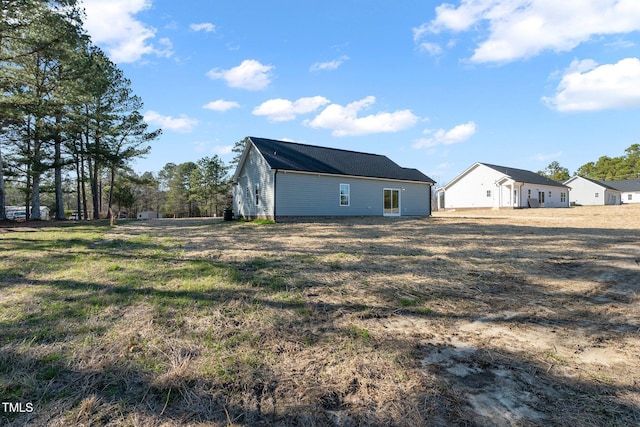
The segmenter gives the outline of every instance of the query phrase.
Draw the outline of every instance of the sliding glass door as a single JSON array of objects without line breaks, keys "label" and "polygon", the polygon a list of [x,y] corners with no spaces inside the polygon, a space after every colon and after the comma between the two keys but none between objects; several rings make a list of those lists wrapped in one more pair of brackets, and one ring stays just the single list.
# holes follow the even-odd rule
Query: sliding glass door
[{"label": "sliding glass door", "polygon": [[383,212],[384,216],[400,216],[400,189],[384,189],[384,203]]}]

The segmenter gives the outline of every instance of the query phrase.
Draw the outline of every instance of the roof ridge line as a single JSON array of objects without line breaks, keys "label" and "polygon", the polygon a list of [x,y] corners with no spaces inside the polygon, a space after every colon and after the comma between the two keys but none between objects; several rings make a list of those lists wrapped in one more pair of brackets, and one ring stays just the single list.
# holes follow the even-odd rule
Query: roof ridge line
[{"label": "roof ridge line", "polygon": [[286,141],[269,138],[253,137],[249,136],[248,138],[253,139],[251,138],[259,139],[281,143],[297,145],[305,146],[323,149],[328,150],[333,150],[353,153],[360,154],[375,156],[380,157],[384,157],[392,161],[388,156],[381,154],[352,150],[340,148],[320,146],[321,145],[301,143],[292,141]]}]

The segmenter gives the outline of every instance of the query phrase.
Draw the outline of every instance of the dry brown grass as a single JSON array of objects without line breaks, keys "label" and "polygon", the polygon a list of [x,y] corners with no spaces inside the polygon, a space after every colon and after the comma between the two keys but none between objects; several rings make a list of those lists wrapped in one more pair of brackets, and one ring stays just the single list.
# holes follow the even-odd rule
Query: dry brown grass
[{"label": "dry brown grass", "polygon": [[[14,310],[0,317],[0,323],[9,333],[0,343],[0,391],[37,404],[33,414],[11,415],[0,419],[14,425],[278,425],[500,425],[639,425],[640,417],[640,206],[435,213],[431,219],[358,218],[270,225],[209,220],[163,220],[120,224],[95,241],[85,241],[74,250],[92,272],[72,281],[57,269],[34,266],[28,271],[4,256],[0,264],[11,278],[3,281],[0,307]],[[60,298],[62,306],[44,338],[29,333],[29,313],[46,314],[39,309],[43,297]],[[78,313],[77,298],[94,298],[92,309]],[[46,293],[33,291],[43,279],[51,282]],[[0,234],[0,238],[17,235],[20,231]],[[34,319],[35,329],[46,327]]]}]

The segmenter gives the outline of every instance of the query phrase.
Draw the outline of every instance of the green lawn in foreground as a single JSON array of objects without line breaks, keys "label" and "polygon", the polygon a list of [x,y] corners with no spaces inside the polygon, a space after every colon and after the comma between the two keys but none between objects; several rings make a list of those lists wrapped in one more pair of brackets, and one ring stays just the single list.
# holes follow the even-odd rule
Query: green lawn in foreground
[{"label": "green lawn in foreground", "polygon": [[[310,331],[311,309],[305,306],[301,291],[284,286],[283,273],[265,257],[241,265],[226,264],[206,256],[186,254],[178,240],[170,237],[133,236],[113,237],[106,222],[0,233],[0,395],[3,401],[29,403],[35,408],[31,414],[0,413],[0,422],[45,424],[125,425],[192,422],[201,421],[225,424],[238,420],[250,423],[285,415],[276,414],[276,397],[266,398],[275,386],[274,370],[287,359],[274,360],[294,345],[296,354],[312,357],[326,351],[327,357],[315,368],[303,363],[304,370],[343,366],[345,361],[371,349],[373,342],[367,330],[356,326],[325,335],[322,341]],[[323,409],[340,406],[340,394],[323,385],[316,393]],[[390,367],[400,383],[408,379],[391,352],[382,351],[383,365]],[[306,412],[302,401],[295,417]],[[303,374],[315,379],[316,372]]]},{"label": "green lawn in foreground", "polygon": [[[0,271],[2,294],[0,305],[0,395],[4,401],[33,402],[36,414],[55,401],[57,410],[70,410],[68,417],[76,417],[85,398],[110,404],[119,404],[121,413],[137,405],[151,393],[171,400],[169,393],[173,379],[158,381],[165,374],[170,376],[175,364],[191,359],[188,354],[172,354],[171,338],[202,343],[217,363],[200,366],[200,374],[227,381],[237,374],[231,365],[237,363],[222,354],[230,348],[246,344],[242,359],[257,367],[263,358],[257,347],[247,346],[257,338],[245,333],[235,334],[232,327],[225,335],[203,325],[194,328],[185,327],[187,323],[196,324],[204,317],[226,313],[230,316],[261,317],[254,301],[242,298],[242,292],[238,287],[238,275],[234,269],[209,260],[185,259],[176,243],[167,238],[159,239],[143,236],[122,240],[104,238],[108,225],[96,224],[7,233],[0,236]],[[130,322],[132,317],[145,318],[150,330],[135,329],[136,321]]]},{"label": "green lawn in foreground", "polygon": [[[195,219],[108,223],[36,223],[0,228],[0,400],[33,412],[0,411],[0,426],[172,426],[347,425],[370,426],[515,425],[636,426],[638,418],[638,294],[638,227],[633,221],[640,207],[601,209],[537,210],[481,213],[478,217],[360,218],[293,223],[248,222]],[[607,221],[593,222],[594,215],[607,211]]]}]

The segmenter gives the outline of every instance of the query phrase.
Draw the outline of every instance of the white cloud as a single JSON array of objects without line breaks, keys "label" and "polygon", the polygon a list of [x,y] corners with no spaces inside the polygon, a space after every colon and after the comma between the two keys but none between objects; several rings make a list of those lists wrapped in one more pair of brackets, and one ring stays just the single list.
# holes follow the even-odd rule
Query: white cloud
[{"label": "white cloud", "polygon": [[[427,172],[428,175],[435,180],[437,184],[436,187],[440,187],[444,184],[441,180],[441,175],[449,175],[449,171],[456,165],[450,162],[444,162],[439,164]],[[436,153],[431,153],[434,154]]]},{"label": "white cloud", "polygon": [[239,65],[227,70],[223,70],[216,68],[210,70],[206,75],[212,79],[224,79],[230,87],[251,90],[261,90],[267,87],[271,81],[271,71],[274,67],[270,65],[264,65],[255,60],[245,60]]},{"label": "white cloud", "polygon": [[223,99],[220,99],[215,101],[210,102],[202,106],[202,108],[206,109],[220,112],[224,112],[229,110],[233,108],[239,108],[240,104],[236,102],[232,101],[227,101]]},{"label": "white cloud", "polygon": [[541,161],[546,161],[554,159],[556,159],[562,156],[563,152],[559,151],[554,153],[544,154],[540,153],[536,154],[535,159]]},{"label": "white cloud", "polygon": [[593,60],[574,61],[566,71],[556,90],[556,94],[552,97],[542,97],[543,102],[549,107],[562,112],[593,111],[638,107],[640,106],[640,58],[625,58],[614,64],[597,65]]},{"label": "white cloud", "polygon": [[331,61],[315,63],[310,67],[310,71],[314,72],[317,71],[335,70],[344,62],[350,59],[348,56],[342,56],[339,58]]},{"label": "white cloud", "polygon": [[614,48],[615,49],[626,49],[635,47],[637,45],[633,42],[628,40],[620,39],[618,39],[614,41],[609,43],[606,43],[605,46]]},{"label": "white cloud", "polygon": [[427,52],[431,55],[434,56],[440,55],[443,51],[440,45],[436,43],[427,42],[423,42],[418,45],[419,50]]},{"label": "white cloud", "polygon": [[173,54],[173,45],[169,38],[162,38],[158,40],[158,44],[162,46],[159,48],[154,49],[154,53],[159,56],[168,58],[172,56]]},{"label": "white cloud", "polygon": [[84,0],[83,4],[86,11],[84,26],[95,44],[103,48],[111,59],[117,63],[128,63],[138,61],[143,55],[152,54],[167,57],[172,55],[170,40],[166,39],[161,40],[162,47],[158,49],[151,43],[156,34],[156,29],[136,19],[135,15],[151,7],[151,0]]},{"label": "white cloud", "polygon": [[419,27],[415,27],[412,29],[413,33],[413,37],[414,43],[419,44],[422,39],[431,32],[429,29],[429,25],[425,23],[424,23]]},{"label": "white cloud", "polygon": [[232,153],[233,147],[233,145],[221,146],[218,145],[213,147],[213,152],[219,155],[224,155]]},{"label": "white cloud", "polygon": [[150,124],[156,125],[165,130],[169,130],[181,133],[186,133],[191,132],[198,123],[198,120],[190,118],[185,115],[182,115],[176,119],[170,116],[164,116],[152,110],[150,110],[144,114],[144,120]]},{"label": "white cloud", "polygon": [[199,153],[203,153],[207,151],[209,143],[208,142],[196,141],[197,142],[193,142],[189,145],[191,145],[194,147],[194,151]]},{"label": "white cloud", "polygon": [[190,24],[191,31],[192,30],[198,32],[198,31],[211,32],[215,32],[216,28],[214,24],[210,23],[201,23],[199,24]]},{"label": "white cloud", "polygon": [[320,96],[309,97],[301,98],[293,102],[285,99],[271,99],[254,108],[253,115],[266,116],[268,120],[276,122],[294,120],[297,115],[310,113],[325,105],[331,101]]},{"label": "white cloud", "polygon": [[391,132],[397,132],[414,126],[419,119],[409,110],[402,110],[391,113],[383,112],[362,117],[357,117],[360,111],[369,107],[375,103],[375,96],[369,96],[361,100],[350,103],[346,106],[342,106],[337,104],[332,104],[327,107],[317,116],[312,120],[305,121],[305,124],[313,128],[332,129],[332,136],[340,136],[363,135],[376,133]]},{"label": "white cloud", "polygon": [[425,130],[424,132],[428,137],[417,140],[412,146],[417,149],[433,147],[440,145],[449,145],[461,142],[467,140],[476,133],[476,126],[475,122],[471,121],[464,124],[458,125],[449,130],[442,129],[434,130]]},{"label": "white cloud", "polygon": [[470,60],[477,63],[492,62],[503,63],[535,56],[546,50],[559,52],[568,51],[598,35],[624,34],[640,30],[640,2],[633,0],[463,0],[458,7],[445,3],[435,8],[436,17],[431,21],[413,29],[414,42],[419,46],[427,38],[445,32],[458,32],[487,29],[488,33],[485,39],[478,44]]},{"label": "white cloud", "polygon": [[213,153],[219,155],[226,155],[231,153],[234,145],[225,145],[227,146],[219,145],[212,145],[215,143],[211,141],[197,141],[191,143],[195,151],[199,153]]}]

